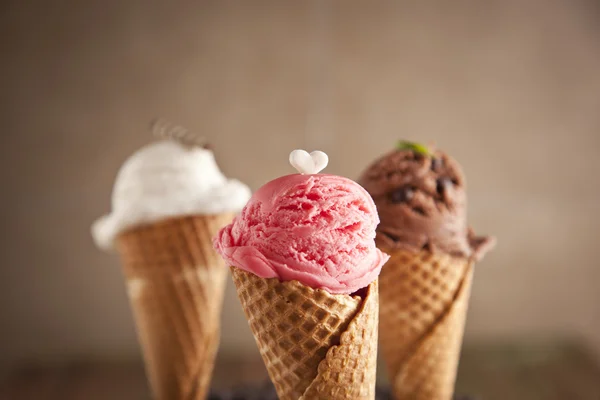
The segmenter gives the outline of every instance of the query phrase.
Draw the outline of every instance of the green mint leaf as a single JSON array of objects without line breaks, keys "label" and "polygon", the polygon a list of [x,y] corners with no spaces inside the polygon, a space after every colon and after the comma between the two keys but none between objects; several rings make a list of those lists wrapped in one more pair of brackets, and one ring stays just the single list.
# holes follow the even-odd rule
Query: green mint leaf
[{"label": "green mint leaf", "polygon": [[427,156],[431,156],[432,153],[430,151],[426,146],[421,144],[407,141],[399,141],[397,144],[397,148],[400,150],[409,150]]}]

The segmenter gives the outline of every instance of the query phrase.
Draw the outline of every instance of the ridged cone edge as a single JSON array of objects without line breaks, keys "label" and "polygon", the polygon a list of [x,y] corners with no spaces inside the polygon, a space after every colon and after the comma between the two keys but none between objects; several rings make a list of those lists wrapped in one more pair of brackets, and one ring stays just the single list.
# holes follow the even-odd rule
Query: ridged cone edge
[{"label": "ridged cone edge", "polygon": [[375,398],[375,391],[377,360],[379,301],[378,290],[378,281],[376,280],[368,286],[363,300],[358,311],[346,330],[341,336],[340,344],[330,348],[325,358],[318,367],[318,375],[307,389],[301,400],[310,400],[314,399],[331,400],[353,399],[362,400],[370,400]]}]

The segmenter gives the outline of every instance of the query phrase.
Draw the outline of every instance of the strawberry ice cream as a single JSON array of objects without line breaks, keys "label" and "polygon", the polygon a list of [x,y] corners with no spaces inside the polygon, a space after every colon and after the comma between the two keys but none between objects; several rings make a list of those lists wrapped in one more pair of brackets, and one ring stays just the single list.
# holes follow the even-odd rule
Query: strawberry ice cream
[{"label": "strawberry ice cream", "polygon": [[266,184],[256,192],[233,223],[223,228],[214,239],[215,248],[229,264],[263,278],[277,278],[282,281],[296,280],[310,287],[324,289],[334,294],[350,294],[367,286],[378,277],[382,266],[389,257],[376,248],[374,240],[376,227],[379,222],[376,206],[369,194],[354,181],[338,176],[322,174],[295,174],[281,177]]}]

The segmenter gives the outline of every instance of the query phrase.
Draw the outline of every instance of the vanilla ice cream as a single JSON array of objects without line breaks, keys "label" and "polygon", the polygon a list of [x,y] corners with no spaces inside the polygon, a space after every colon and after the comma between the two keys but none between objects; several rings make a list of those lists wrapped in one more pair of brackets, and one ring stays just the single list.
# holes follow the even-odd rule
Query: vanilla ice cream
[{"label": "vanilla ice cream", "polygon": [[107,250],[112,249],[114,240],[119,233],[138,225],[150,223],[163,219],[179,216],[206,214],[217,214],[225,212],[236,212],[242,209],[251,196],[251,191],[246,185],[237,180],[226,178],[217,166],[212,151],[198,146],[187,146],[173,140],[162,140],[148,145],[135,152],[122,166],[117,176],[112,195],[112,212],[100,218],[92,225],[92,233],[97,246]]}]

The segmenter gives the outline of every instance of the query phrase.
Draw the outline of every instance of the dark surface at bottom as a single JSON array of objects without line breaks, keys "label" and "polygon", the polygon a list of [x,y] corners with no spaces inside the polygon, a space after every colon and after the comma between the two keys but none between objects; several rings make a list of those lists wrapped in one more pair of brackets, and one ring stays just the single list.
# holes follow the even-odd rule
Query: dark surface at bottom
[{"label": "dark surface at bottom", "polygon": [[[259,385],[247,385],[229,389],[216,390],[211,392],[207,400],[277,400],[277,394],[271,382],[267,381]],[[376,400],[393,400],[389,388],[377,387],[376,392]],[[453,398],[456,400],[482,400],[473,397],[457,395]]]},{"label": "dark surface at bottom", "polygon": [[[531,341],[519,342],[465,344],[459,367],[456,392],[468,394],[475,400],[600,400],[600,367],[586,347],[577,342],[553,341],[549,342]],[[146,400],[151,399],[142,364],[138,361],[108,362],[81,360],[52,365],[31,363],[0,372],[0,400]],[[269,378],[261,359],[229,358],[221,355],[217,361],[212,385],[223,398],[236,399],[237,391],[227,389],[239,383],[246,383],[258,387]],[[384,367],[380,364],[378,383],[381,388],[387,387]],[[244,392],[239,400],[256,399],[261,397],[249,397],[256,393]],[[384,392],[380,391],[378,399],[386,399]]]}]

